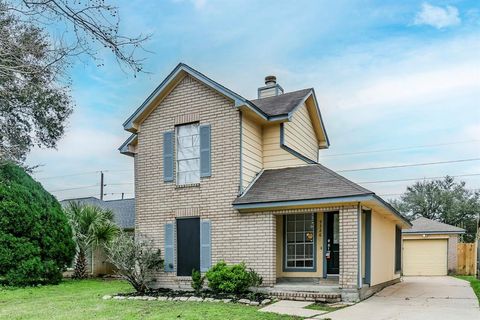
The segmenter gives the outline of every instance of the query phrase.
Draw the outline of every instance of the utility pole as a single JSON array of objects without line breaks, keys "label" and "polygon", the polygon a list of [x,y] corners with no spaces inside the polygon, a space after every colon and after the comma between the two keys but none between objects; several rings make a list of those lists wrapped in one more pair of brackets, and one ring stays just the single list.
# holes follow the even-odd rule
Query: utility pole
[{"label": "utility pole", "polygon": [[101,170],[100,172],[101,173],[100,178],[100,200],[103,200],[104,190],[104,174]]},{"label": "utility pole", "polygon": [[121,194],[121,198],[123,201],[124,197],[124,192],[122,192]]}]

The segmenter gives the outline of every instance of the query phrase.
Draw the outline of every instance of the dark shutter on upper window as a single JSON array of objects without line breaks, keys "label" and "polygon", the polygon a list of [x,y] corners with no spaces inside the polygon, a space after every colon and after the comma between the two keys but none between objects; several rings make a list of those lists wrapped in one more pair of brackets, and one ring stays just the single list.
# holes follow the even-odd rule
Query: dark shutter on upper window
[{"label": "dark shutter on upper window", "polygon": [[211,176],[211,129],[210,125],[201,125],[199,131],[200,129],[200,177],[207,177]]},{"label": "dark shutter on upper window", "polygon": [[164,132],[163,137],[163,174],[165,182],[170,182],[174,180],[174,132],[169,130],[168,132]]},{"label": "dark shutter on upper window", "polygon": [[397,225],[395,228],[395,272],[400,272],[402,268],[402,263],[401,259],[402,251],[402,233],[401,229]]}]

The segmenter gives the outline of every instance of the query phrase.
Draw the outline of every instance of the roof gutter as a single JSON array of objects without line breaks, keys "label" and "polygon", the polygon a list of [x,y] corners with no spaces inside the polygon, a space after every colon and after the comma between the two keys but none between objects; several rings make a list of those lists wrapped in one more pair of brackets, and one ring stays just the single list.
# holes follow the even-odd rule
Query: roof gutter
[{"label": "roof gutter", "polygon": [[463,234],[467,231],[463,230],[465,231],[414,231],[406,230],[401,232],[405,235],[409,235],[428,234],[435,235],[442,234]]},{"label": "roof gutter", "polygon": [[253,203],[233,204],[233,207],[238,210],[253,209],[278,208],[281,207],[289,207],[303,205],[318,205],[332,203],[332,202],[339,203],[343,203],[363,201],[372,200],[372,195],[365,195],[350,196],[340,197],[336,197],[317,199],[297,200],[283,201],[261,202]]},{"label": "roof gutter", "polygon": [[306,205],[322,205],[332,203],[346,203],[368,201],[375,201],[381,205],[386,209],[391,212],[403,222],[407,225],[411,227],[412,225],[409,221],[394,208],[380,197],[372,193],[373,194],[368,194],[351,196],[339,197],[335,197],[316,199],[299,200],[283,201],[261,202],[253,203],[243,203],[237,204],[233,203],[233,207],[238,210],[265,209],[273,208],[271,209],[286,207],[292,207]]}]

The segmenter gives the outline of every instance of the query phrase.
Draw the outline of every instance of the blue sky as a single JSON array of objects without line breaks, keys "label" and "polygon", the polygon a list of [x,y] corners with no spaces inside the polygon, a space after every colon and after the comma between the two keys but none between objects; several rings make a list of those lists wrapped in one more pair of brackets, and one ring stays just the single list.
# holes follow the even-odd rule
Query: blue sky
[{"label": "blue sky", "polygon": [[[133,160],[118,153],[117,148],[128,135],[120,125],[179,62],[184,62],[247,98],[255,98],[257,87],[261,86],[265,75],[274,74],[287,92],[307,87],[315,88],[331,143],[330,150],[321,150],[319,162],[335,170],[461,159],[480,158],[480,3],[475,1],[262,1],[166,0],[162,1],[119,1],[122,32],[130,34],[149,33],[153,36],[145,46],[149,52],[143,52],[147,73],[135,77],[122,71],[107,52],[99,51],[105,66],[98,68],[94,62],[77,63],[72,70],[73,94],[76,105],[65,136],[59,143],[57,150],[34,150],[27,159],[30,165],[41,164],[34,176],[50,191],[60,199],[82,196],[98,196],[99,170],[105,170],[107,199],[119,198],[121,192],[133,198]],[[347,177],[357,182],[480,173],[480,161],[407,168],[343,173]],[[368,183],[363,185],[381,195],[400,194],[410,182]],[[338,154],[436,144],[447,144],[442,146],[343,156]],[[469,188],[480,188],[480,176],[462,177]]]}]

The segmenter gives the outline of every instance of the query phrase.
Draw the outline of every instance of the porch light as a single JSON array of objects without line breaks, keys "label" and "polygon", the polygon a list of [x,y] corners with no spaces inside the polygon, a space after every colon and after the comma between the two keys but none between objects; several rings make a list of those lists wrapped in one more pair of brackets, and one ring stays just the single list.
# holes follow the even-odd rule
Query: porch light
[{"label": "porch light", "polygon": [[306,232],[306,238],[308,241],[312,241],[313,239],[313,233],[311,232]]}]

